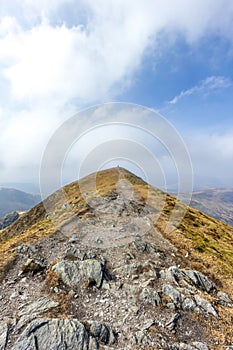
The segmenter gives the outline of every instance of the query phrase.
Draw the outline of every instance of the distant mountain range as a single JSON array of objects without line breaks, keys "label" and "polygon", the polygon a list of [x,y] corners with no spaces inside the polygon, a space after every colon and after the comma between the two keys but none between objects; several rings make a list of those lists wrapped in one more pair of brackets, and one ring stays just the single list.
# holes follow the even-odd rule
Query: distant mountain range
[{"label": "distant mountain range", "polygon": [[[233,189],[210,189],[206,190],[196,191],[192,193],[192,199],[190,205],[195,208],[207,214],[212,217],[222,221],[232,226],[233,226]],[[186,195],[184,193],[183,198],[185,199]]]},{"label": "distant mountain range", "polygon": [[27,193],[16,189],[10,188],[0,188],[0,218],[11,212],[16,211],[14,210],[24,211],[29,209],[33,207],[40,202],[41,198],[39,195]]}]

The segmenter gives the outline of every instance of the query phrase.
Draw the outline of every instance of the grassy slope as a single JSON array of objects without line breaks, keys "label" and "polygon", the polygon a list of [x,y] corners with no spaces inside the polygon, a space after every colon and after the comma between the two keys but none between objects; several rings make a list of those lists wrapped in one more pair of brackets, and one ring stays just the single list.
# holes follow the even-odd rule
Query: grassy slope
[{"label": "grassy slope", "polygon": [[233,189],[211,189],[213,190],[199,191],[193,193],[192,198],[191,205],[195,208],[202,211],[211,216],[219,220],[221,220],[230,225],[233,226]]}]

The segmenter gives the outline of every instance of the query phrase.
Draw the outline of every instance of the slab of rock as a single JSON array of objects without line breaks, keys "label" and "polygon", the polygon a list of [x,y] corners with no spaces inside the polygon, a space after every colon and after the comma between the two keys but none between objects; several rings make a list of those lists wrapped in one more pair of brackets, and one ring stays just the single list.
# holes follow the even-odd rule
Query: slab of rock
[{"label": "slab of rock", "polygon": [[170,285],[168,284],[164,284],[162,287],[162,293],[167,296],[171,298],[176,307],[180,306],[181,298],[181,293],[176,289]]},{"label": "slab of rock", "polygon": [[210,302],[198,295],[195,295],[195,300],[197,304],[200,308],[202,310],[203,310],[208,313],[213,315],[214,317],[218,318],[218,314],[216,310],[214,308]]},{"label": "slab of rock", "polygon": [[0,350],[5,350],[7,344],[8,330],[8,324],[6,323],[1,323],[0,326]]},{"label": "slab of rock", "polygon": [[45,297],[41,297],[36,301],[30,304],[23,306],[23,307],[19,313],[19,316],[30,315],[35,314],[33,315],[38,315],[44,312],[46,312],[53,308],[57,307],[60,304],[50,299]]},{"label": "slab of rock", "polygon": [[177,325],[177,323],[179,319],[182,316],[178,313],[177,313],[173,315],[172,315],[171,319],[166,323],[166,327],[171,331],[174,331]]},{"label": "slab of rock", "polygon": [[75,288],[83,287],[88,286],[93,283],[99,288],[102,284],[104,271],[104,265],[98,261],[94,259],[88,259],[83,261],[67,261],[69,260],[62,261],[53,266],[52,270],[60,275],[63,282],[70,287]]},{"label": "slab of rock", "polygon": [[182,304],[182,309],[185,311],[192,311],[196,310],[197,306],[197,305],[194,299],[190,298],[185,298]]},{"label": "slab of rock", "polygon": [[233,304],[233,302],[227,294],[221,291],[220,290],[217,294],[217,299],[218,297],[217,301],[221,304],[227,304],[228,306],[232,306]]},{"label": "slab of rock", "polygon": [[161,271],[160,273],[161,277],[178,285],[180,282],[185,281],[185,282],[194,286],[199,289],[201,289],[209,293],[215,289],[215,287],[213,283],[208,279],[208,277],[199,272],[194,270],[190,270],[180,269],[176,266],[172,266],[167,269]]},{"label": "slab of rock", "polygon": [[182,271],[186,276],[186,280],[187,282],[191,281],[195,286],[195,287],[200,288],[209,293],[213,290],[215,289],[215,287],[213,283],[209,280],[207,276],[203,275],[203,274],[193,270],[182,270]]},{"label": "slab of rock", "polygon": [[56,319],[43,318],[32,321],[21,335],[14,345],[12,350],[36,350],[40,349],[67,350],[88,350],[88,334],[83,324],[75,319]]}]

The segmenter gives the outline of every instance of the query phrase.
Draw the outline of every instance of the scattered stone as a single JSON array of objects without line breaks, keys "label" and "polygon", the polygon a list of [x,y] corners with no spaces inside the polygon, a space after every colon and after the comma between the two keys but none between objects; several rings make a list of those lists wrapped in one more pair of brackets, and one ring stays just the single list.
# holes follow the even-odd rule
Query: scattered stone
[{"label": "scattered stone", "polygon": [[31,248],[27,245],[21,245],[17,247],[16,246],[15,251],[16,253],[23,254],[27,253],[30,249]]},{"label": "scattered stone", "polygon": [[63,209],[67,209],[69,207],[69,203],[67,202],[65,202],[62,206],[61,208]]},{"label": "scattered stone", "polygon": [[30,274],[34,275],[45,270],[46,269],[46,265],[42,262],[38,260],[34,259],[28,259],[24,266],[22,268],[21,274],[26,274],[30,273]]},{"label": "scattered stone", "polygon": [[145,302],[154,306],[159,306],[161,303],[161,299],[157,291],[154,290],[150,288],[144,288],[140,294],[140,300],[141,300]]},{"label": "scattered stone", "polygon": [[99,237],[97,237],[96,240],[95,240],[97,244],[103,244],[103,240]]}]

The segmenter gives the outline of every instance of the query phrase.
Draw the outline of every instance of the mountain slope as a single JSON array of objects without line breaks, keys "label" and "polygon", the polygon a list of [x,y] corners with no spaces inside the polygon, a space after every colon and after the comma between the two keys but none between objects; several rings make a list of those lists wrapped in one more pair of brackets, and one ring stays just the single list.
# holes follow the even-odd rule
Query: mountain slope
[{"label": "mountain slope", "polygon": [[230,225],[233,226],[233,189],[208,189],[210,190],[205,190],[193,192],[191,201],[190,205],[195,208],[209,215]]},{"label": "mountain slope", "polygon": [[[136,176],[122,168],[116,168],[93,174],[58,191],[17,220],[14,224],[0,233],[0,269],[2,281],[0,288],[0,300],[2,340],[7,349],[24,349],[51,348],[57,343],[57,349],[67,348],[88,349],[190,349],[225,349],[233,343],[232,334],[232,269],[233,259],[232,248],[233,228],[175,200],[176,199],[150,186]],[[177,228],[167,223],[174,207],[177,214],[187,209],[182,221]]]},{"label": "mountain slope", "polygon": [[0,218],[11,212],[12,212],[16,210],[22,211],[27,210],[31,208],[37,204],[41,199],[39,195],[32,194],[26,193],[22,191],[11,188],[0,188]]}]

